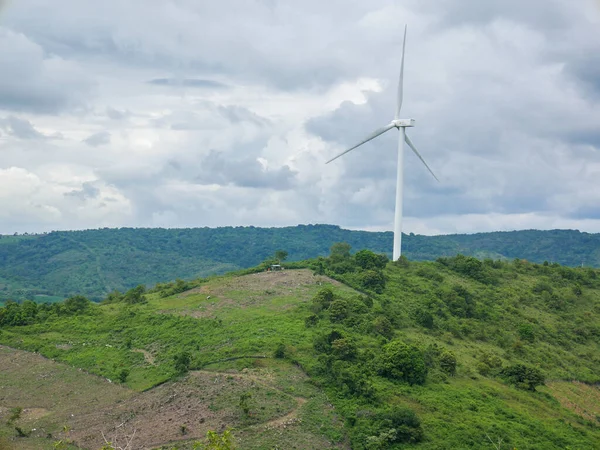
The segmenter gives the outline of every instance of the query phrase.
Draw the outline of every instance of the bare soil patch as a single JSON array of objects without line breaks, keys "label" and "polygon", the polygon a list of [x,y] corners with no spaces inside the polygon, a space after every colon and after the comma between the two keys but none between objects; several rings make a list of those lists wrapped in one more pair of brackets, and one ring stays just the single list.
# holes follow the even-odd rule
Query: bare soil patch
[{"label": "bare soil patch", "polygon": [[[180,314],[187,315],[197,318],[211,317],[224,308],[233,307],[242,309],[263,304],[273,298],[293,295],[297,299],[305,301],[311,300],[310,292],[314,291],[314,287],[327,284],[331,285],[342,286],[342,284],[325,276],[315,275],[307,269],[256,273],[244,276],[222,279],[179,294],[183,298],[195,295],[200,297],[197,309],[190,309],[179,311]],[[292,308],[294,304],[282,305],[280,309]],[[166,313],[173,311],[160,311]]]},{"label": "bare soil patch", "polygon": [[[195,439],[203,439],[208,430],[221,431],[228,427],[244,428],[260,426],[283,427],[297,418],[297,410],[305,401],[287,394],[280,388],[270,384],[272,378],[261,375],[262,369],[246,373],[231,373],[202,371],[192,372],[181,380],[166,383],[146,392],[137,393],[75,368],[54,362],[35,354],[0,346],[0,420],[7,421],[11,408],[20,407],[24,409],[15,425],[33,431],[32,438],[44,438],[50,432],[55,440],[61,439],[74,442],[80,448],[98,449],[105,443],[103,437],[123,443],[126,437],[133,435],[132,448],[139,449],[154,448],[167,443]],[[240,406],[240,396],[250,392],[250,413],[246,416]]]},{"label": "bare soil patch", "polygon": [[559,402],[562,406],[572,411],[582,417],[593,422],[597,423],[600,416],[600,387],[590,385],[577,381],[567,382],[563,381],[547,382],[546,385],[551,393]]}]

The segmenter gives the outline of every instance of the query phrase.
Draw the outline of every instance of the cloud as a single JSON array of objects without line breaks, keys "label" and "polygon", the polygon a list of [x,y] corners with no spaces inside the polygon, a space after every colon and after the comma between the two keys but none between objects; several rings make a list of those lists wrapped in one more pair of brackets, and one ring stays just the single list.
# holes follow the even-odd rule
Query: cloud
[{"label": "cloud", "polygon": [[90,77],[75,63],[56,56],[47,55],[42,47],[32,41],[25,35],[0,27],[0,109],[12,111],[43,113],[52,113],[82,106],[85,102],[85,96],[89,95],[92,84]]},{"label": "cloud", "polygon": [[106,145],[110,143],[111,139],[111,134],[106,131],[103,131],[92,134],[83,141],[90,146],[95,147]]},{"label": "cloud", "polygon": [[226,185],[230,184],[241,187],[281,190],[291,189],[296,184],[294,180],[296,173],[290,169],[287,165],[274,169],[270,169],[264,165],[258,160],[249,158],[239,159],[234,159],[231,154],[226,158],[220,153],[212,150],[202,161],[199,168],[200,174],[195,179],[202,184],[211,184]]},{"label": "cloud", "polygon": [[175,78],[155,78],[147,81],[147,83],[160,86],[188,87],[197,88],[205,88],[222,89],[228,86],[224,84],[213,80],[198,79],[188,78],[181,79]]},{"label": "cloud", "polygon": [[[0,170],[23,170],[20,176],[3,174],[7,183],[37,185],[36,203],[52,209],[50,222],[33,213],[24,197],[10,207],[24,228],[72,228],[92,223],[139,226],[291,225],[297,223],[332,223],[363,229],[391,229],[394,215],[397,131],[393,131],[328,165],[324,162],[393,118],[403,23],[409,23],[403,113],[418,120],[409,135],[440,179],[438,184],[409,150],[405,156],[405,230],[429,232],[466,231],[579,224],[589,231],[599,231],[594,185],[600,174],[600,86],[598,80],[600,8],[593,2],[491,0],[483,6],[477,0],[410,0],[405,2],[344,0],[295,2],[233,0],[225,4],[184,0],[105,0],[99,9],[77,0],[32,0],[6,8],[0,33],[0,110],[22,122],[2,125]],[[43,139],[61,133],[63,140]]]},{"label": "cloud", "polygon": [[4,129],[11,135],[20,139],[42,139],[46,137],[45,135],[41,133],[34,127],[30,121],[13,116],[9,116],[4,119],[0,119],[0,127]]},{"label": "cloud", "polygon": [[94,199],[98,197],[100,193],[100,189],[94,186],[94,184],[90,182],[84,182],[80,189],[73,190],[64,194],[65,196],[77,198],[81,200]]}]

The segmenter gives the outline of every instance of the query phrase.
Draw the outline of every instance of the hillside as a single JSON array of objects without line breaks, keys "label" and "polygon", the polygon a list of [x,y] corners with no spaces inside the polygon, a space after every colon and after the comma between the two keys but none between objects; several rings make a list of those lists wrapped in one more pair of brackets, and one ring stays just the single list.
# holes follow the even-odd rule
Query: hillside
[{"label": "hillside", "polygon": [[[145,293],[139,288],[122,295],[112,295],[98,306],[79,296],[54,305],[12,304],[0,310],[0,345],[35,352],[63,363],[109,379],[121,389],[90,412],[88,380],[70,389],[75,417],[65,415],[58,399],[48,399],[45,371],[29,370],[32,375],[15,381],[30,355],[7,349],[0,351],[0,366],[11,360],[21,369],[0,372],[0,386],[12,386],[0,401],[0,433],[10,442],[43,442],[49,449],[57,439],[69,440],[89,448],[99,448],[102,434],[113,435],[121,423],[128,433],[139,429],[138,441],[156,447],[190,448],[210,429],[220,433],[230,426],[238,448],[262,448],[449,449],[464,448],[595,449],[600,445],[600,271],[522,261],[485,261],[463,256],[442,259],[437,262],[391,262],[366,250],[350,256],[347,245],[336,245],[329,257],[292,265],[303,269],[267,272],[262,268],[185,283],[159,285]],[[24,407],[28,413],[4,426],[11,408]],[[23,431],[37,429],[27,437],[15,438],[15,425]],[[28,412],[43,407],[43,418]]]},{"label": "hillside", "polygon": [[[7,299],[21,300],[28,298],[43,302],[59,300],[71,295],[84,294],[96,301],[115,289],[123,291],[140,284],[150,285],[179,278],[190,279],[254,266],[280,249],[287,250],[290,260],[295,261],[327,255],[332,244],[345,241],[355,249],[365,248],[376,252],[388,254],[392,246],[392,232],[383,233],[345,230],[332,225],[302,225],[296,227],[274,228],[237,227],[180,229],[137,229],[129,228],[58,232],[33,236],[1,236],[0,241],[0,302]],[[584,266],[600,267],[600,235],[568,230],[532,231],[481,233],[470,235],[424,236],[410,234],[403,237],[404,254],[412,260],[433,260],[442,256],[453,256],[459,253],[480,258],[507,259],[521,258],[540,263],[547,261],[569,266]]]}]

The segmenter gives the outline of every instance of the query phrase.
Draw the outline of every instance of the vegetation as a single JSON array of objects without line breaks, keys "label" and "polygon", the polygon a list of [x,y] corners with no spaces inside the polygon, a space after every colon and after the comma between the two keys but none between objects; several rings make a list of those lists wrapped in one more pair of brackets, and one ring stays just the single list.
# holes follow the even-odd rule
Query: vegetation
[{"label": "vegetation", "polygon": [[[348,442],[355,449],[413,448],[418,449],[490,448],[490,442],[502,442],[506,448],[552,449],[600,448],[600,421],[595,403],[584,399],[597,398],[600,379],[600,271],[524,261],[480,260],[463,254],[420,263],[403,258],[395,263],[366,249],[353,253],[349,244],[335,243],[327,256],[289,266],[309,269],[266,272],[264,264],[242,276],[220,276],[188,282],[183,281],[108,295],[99,306],[77,295],[53,306],[10,302],[0,310],[0,343],[38,353],[120,382],[136,391],[146,391],[169,380],[182,380],[194,369],[244,375],[249,367],[280,374],[300,368],[310,378],[305,385],[288,377],[275,382],[278,390],[267,396],[251,385],[239,387],[211,405],[215,411],[225,407],[237,427],[228,435],[216,433],[208,437],[219,445],[232,445],[235,439],[239,448],[271,448],[289,439],[301,448],[314,448],[316,444],[303,444],[298,430],[325,438],[334,447]],[[269,407],[280,404],[283,417],[297,397],[301,399],[296,424],[276,434],[252,435],[253,425],[269,419]],[[137,349],[154,354],[151,365]],[[334,405],[332,416],[325,420],[326,404]],[[177,427],[180,439],[188,439]]]},{"label": "vegetation", "polygon": [[[127,228],[56,232],[40,235],[0,236],[0,301],[30,299],[39,302],[51,302],[80,294],[98,302],[113,290],[126,291],[140,284],[148,286],[178,278],[187,280],[255,266],[272,255],[272,263],[303,260],[327,256],[334,242],[347,242],[347,249],[340,248],[340,257],[351,248],[366,249],[389,256],[393,238],[391,231],[382,233],[344,230],[333,225],[302,225],[296,227],[274,228],[239,227],[174,229]],[[520,258],[541,264],[545,261],[570,266],[600,267],[600,235],[568,230],[482,233],[469,235],[424,236],[410,234],[403,237],[403,251],[412,260],[435,260],[440,257],[453,257],[460,253],[469,256],[507,260]]]}]

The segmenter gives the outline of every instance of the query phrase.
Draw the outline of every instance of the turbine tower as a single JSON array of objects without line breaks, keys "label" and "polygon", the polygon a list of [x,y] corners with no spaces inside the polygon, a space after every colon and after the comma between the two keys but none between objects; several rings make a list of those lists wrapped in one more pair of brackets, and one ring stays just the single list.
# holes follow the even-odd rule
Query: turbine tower
[{"label": "turbine tower", "polygon": [[333,158],[325,163],[327,164],[388,131],[393,128],[399,129],[396,197],[394,231],[393,256],[394,261],[398,260],[401,255],[401,241],[403,197],[403,168],[404,146],[405,141],[437,181],[439,181],[420,154],[406,133],[406,128],[410,127],[414,127],[415,119],[400,119],[400,115],[403,97],[403,87],[404,59],[406,40],[406,26],[405,26],[402,52],[402,56],[397,98],[397,104],[395,116],[391,122],[385,126],[376,130],[359,143]]}]

